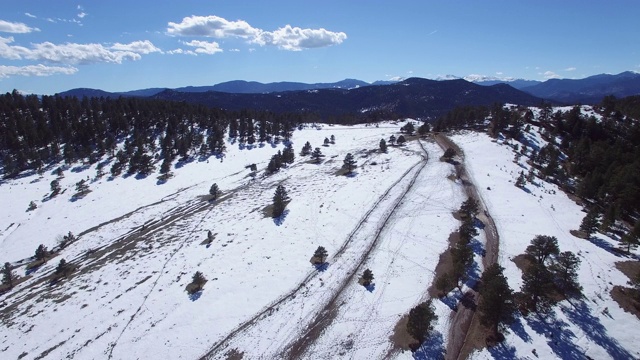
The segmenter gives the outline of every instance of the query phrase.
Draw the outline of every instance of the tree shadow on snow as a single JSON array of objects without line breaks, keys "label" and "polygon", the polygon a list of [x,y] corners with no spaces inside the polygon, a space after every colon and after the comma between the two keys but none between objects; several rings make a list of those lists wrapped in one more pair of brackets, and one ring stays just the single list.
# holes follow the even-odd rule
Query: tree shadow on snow
[{"label": "tree shadow on snow", "polygon": [[601,238],[593,236],[591,236],[588,240],[588,241],[602,249],[618,257],[623,257],[623,254],[621,250],[613,246],[612,244],[605,240]]},{"label": "tree shadow on snow", "polygon": [[632,359],[633,357],[630,353],[619,344],[618,341],[612,338],[607,335],[607,330],[601,323],[597,316],[594,316],[587,305],[583,300],[578,302],[573,302],[573,307],[566,306],[562,308],[563,313],[584,332],[586,336],[607,351],[610,356],[615,359]]},{"label": "tree shadow on snow", "polygon": [[371,283],[373,284],[370,284],[366,286],[364,286],[366,290],[372,293],[375,289],[375,283]]},{"label": "tree shadow on snow", "polygon": [[575,345],[576,335],[568,328],[569,324],[556,318],[555,311],[551,311],[548,315],[539,315],[534,313],[526,319],[530,327],[539,334],[544,335],[547,339],[547,343],[554,353],[562,359],[580,360],[584,358],[584,350]]},{"label": "tree shadow on snow", "polygon": [[435,332],[426,339],[414,353],[413,356],[414,359],[422,359],[427,360],[440,359],[444,359],[445,353],[445,346],[441,332]]},{"label": "tree shadow on snow", "polygon": [[278,217],[273,218],[274,224],[277,226],[279,226],[283,224],[289,212],[289,210],[284,210],[284,212]]},{"label": "tree shadow on snow", "polygon": [[191,301],[195,301],[199,299],[201,296],[203,291],[201,290],[194,293],[190,294],[189,293],[189,298]]},{"label": "tree shadow on snow", "polygon": [[478,255],[484,256],[484,255],[486,252],[484,248],[484,246],[481,242],[474,238],[470,241],[469,245],[473,252]]},{"label": "tree shadow on snow", "polygon": [[503,342],[495,346],[489,347],[488,350],[494,359],[517,359],[515,346],[509,345]]},{"label": "tree shadow on snow", "polygon": [[317,271],[322,272],[326,271],[328,269],[329,265],[329,263],[328,262],[324,262],[319,264],[314,264],[313,266],[315,267]]},{"label": "tree shadow on snow", "polygon": [[522,318],[518,317],[510,324],[509,328],[513,333],[519,337],[524,341],[528,343],[532,342],[532,339],[529,334],[525,330],[522,322]]},{"label": "tree shadow on snow", "polygon": [[353,172],[347,173],[343,176],[345,176],[351,178],[356,177],[358,174],[359,173],[355,171],[351,171]]}]

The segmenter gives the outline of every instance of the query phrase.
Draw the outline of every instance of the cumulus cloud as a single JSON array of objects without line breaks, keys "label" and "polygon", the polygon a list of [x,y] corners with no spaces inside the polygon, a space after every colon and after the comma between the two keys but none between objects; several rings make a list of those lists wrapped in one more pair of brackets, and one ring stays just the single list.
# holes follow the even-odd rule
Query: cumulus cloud
[{"label": "cumulus cloud", "polygon": [[72,43],[58,44],[54,44],[50,42],[31,44],[31,48],[19,46],[9,45],[15,40],[11,37],[7,38],[0,37],[0,57],[8,59],[17,60],[23,59],[68,64],[87,64],[104,62],[109,63],[121,63],[125,60],[139,60],[142,54],[159,51],[150,41],[138,41],[128,44],[117,44],[109,48],[102,45],[93,43],[85,44]]},{"label": "cumulus cloud", "polygon": [[123,44],[117,43],[110,47],[113,50],[124,51],[128,51],[137,53],[142,54],[147,54],[155,52],[163,52],[147,39],[143,41],[135,41],[131,43],[127,44]]},{"label": "cumulus cloud", "polygon": [[28,33],[36,31],[41,31],[37,28],[32,28],[23,23],[10,22],[2,20],[0,20],[0,32],[11,33]]},{"label": "cumulus cloud", "polygon": [[197,55],[194,51],[190,50],[186,50],[179,48],[177,49],[172,50],[165,52],[168,54],[174,55],[175,54],[184,54],[197,56]]},{"label": "cumulus cloud", "polygon": [[14,76],[48,76],[57,74],[61,74],[70,75],[75,73],[79,70],[74,67],[68,67],[48,66],[41,64],[36,65],[20,66],[10,66],[0,65],[0,79],[9,77]]},{"label": "cumulus cloud", "polygon": [[219,52],[223,52],[218,43],[216,42],[210,42],[195,40],[188,42],[184,42],[185,45],[197,48],[194,51],[201,54],[207,54],[211,55]]},{"label": "cumulus cloud", "polygon": [[543,75],[545,79],[550,79],[559,78],[561,77],[557,74],[551,71],[547,71],[542,74]]},{"label": "cumulus cloud", "polygon": [[167,34],[174,36],[197,36],[219,38],[240,38],[262,46],[267,45],[276,46],[284,50],[297,51],[310,48],[323,47],[342,43],[348,36],[343,32],[333,32],[323,28],[317,29],[294,27],[287,25],[274,31],[267,31],[254,27],[242,20],[230,21],[220,17],[211,15],[212,16],[195,16],[185,17],[180,23],[168,22]]}]

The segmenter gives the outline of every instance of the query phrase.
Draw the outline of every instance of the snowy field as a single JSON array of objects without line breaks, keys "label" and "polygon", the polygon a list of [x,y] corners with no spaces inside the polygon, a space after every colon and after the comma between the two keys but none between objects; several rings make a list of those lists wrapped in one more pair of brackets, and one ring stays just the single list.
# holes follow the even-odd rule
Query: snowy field
[{"label": "snowy field", "polygon": [[[17,265],[16,274],[25,277],[25,266],[39,244],[56,247],[56,238],[71,231],[80,238],[0,298],[0,359],[196,359],[210,352],[210,358],[225,358],[231,354],[243,354],[245,358],[271,359],[287,356],[309,359],[332,359],[342,355],[351,359],[412,358],[412,353],[395,351],[391,337],[399,319],[424,299],[440,254],[447,248],[449,234],[461,224],[451,216],[466,198],[462,185],[446,178],[454,172],[452,165],[438,160],[443,151],[432,141],[411,141],[384,154],[377,152],[380,139],[397,133],[402,124],[382,123],[377,126],[326,126],[295,131],[292,140],[296,161],[272,176],[262,176],[271,156],[284,146],[267,144],[248,148],[228,142],[226,156],[173,165],[175,177],[161,185],[154,174],[144,179],[96,177],[96,166],[71,165],[61,182],[63,193],[47,201],[53,168],[41,176],[35,174],[0,183],[0,197],[6,206],[0,207],[0,261]],[[539,181],[526,185],[526,191],[513,186],[520,171],[529,169],[524,158],[516,165],[512,147],[471,131],[451,137],[465,152],[465,164],[499,230],[501,263],[513,289],[520,290],[521,272],[510,259],[522,253],[536,234],[557,236],[561,251],[572,251],[581,257],[580,278],[586,298],[559,303],[549,318],[519,317],[499,347],[474,353],[472,358],[575,359],[624,359],[640,357],[637,334],[638,320],[618,307],[608,293],[614,285],[625,285],[627,278],[612,265],[623,259],[611,250],[618,242],[599,233],[590,241],[573,237],[568,231],[577,229],[585,213],[554,185]],[[440,358],[446,347],[455,292],[445,299],[433,301],[439,319],[433,334],[418,356],[422,358]],[[291,200],[283,217],[275,220],[264,214],[279,183],[285,187]],[[47,280],[61,257],[80,267],[71,275],[55,285]],[[320,272],[308,262],[317,246],[324,246],[329,254],[327,268]],[[319,165],[297,155],[307,140],[325,154]],[[208,279],[203,291],[190,297],[184,289],[198,270]],[[346,153],[353,153],[359,165],[351,177],[339,173]],[[92,192],[74,202],[75,183],[88,178]],[[373,288],[367,290],[356,281],[366,267],[375,275]],[[208,202],[208,190],[216,182],[223,193],[216,202]],[[543,147],[544,141],[533,131],[529,141]],[[255,178],[245,166],[255,163],[259,169]],[[327,147],[320,144],[333,134],[337,142]],[[215,235],[209,247],[203,243],[209,230]],[[39,208],[25,211],[32,200]],[[485,237],[482,232],[476,239],[481,247]],[[476,252],[476,266],[482,261]]]},{"label": "snowy field", "polygon": [[[548,235],[557,237],[560,251],[570,251],[578,255],[581,261],[578,280],[583,287],[584,299],[560,302],[549,317],[542,318],[532,315],[525,317],[520,316],[510,328],[504,344],[493,349],[475,353],[473,359],[503,358],[542,359],[581,359],[587,356],[593,359],[631,359],[640,357],[639,337],[636,331],[629,331],[640,327],[640,322],[634,315],[624,312],[611,297],[609,293],[614,285],[626,286],[627,277],[615,268],[614,263],[628,259],[611,250],[619,246],[617,241],[597,232],[590,241],[573,237],[568,231],[577,229],[586,213],[554,185],[538,180],[533,184],[526,184],[526,191],[514,186],[520,170],[527,173],[529,165],[525,164],[526,157],[522,157],[519,164],[514,163],[514,151],[510,145],[493,142],[486,134],[466,133],[450,137],[464,150],[467,168],[496,223],[500,237],[499,263],[503,266],[511,288],[517,291],[522,287],[521,272],[512,260],[516,256],[522,254],[536,235]],[[534,128],[528,139],[542,148],[545,143]]]},{"label": "snowy field", "polygon": [[[0,248],[4,261],[23,265],[40,243],[54,248],[57,236],[72,232],[80,238],[2,297],[4,327],[0,332],[0,358],[107,358],[122,359],[141,358],[192,359],[202,355],[235,328],[297,289],[303,281],[305,296],[286,302],[268,318],[232,344],[249,355],[276,354],[319,309],[336,287],[355,271],[363,271],[357,266],[382,222],[389,223],[377,238],[375,247],[362,265],[374,270],[376,289],[370,293],[356,283],[341,294],[349,300],[334,325],[311,351],[319,351],[343,330],[362,337],[363,322],[354,325],[349,318],[362,316],[356,305],[360,300],[377,304],[367,320],[376,326],[375,345],[370,338],[356,340],[358,351],[374,353],[390,348],[389,336],[397,319],[420,301],[430,283],[438,254],[446,247],[447,235],[458,224],[450,215],[461,203],[459,187],[445,178],[451,166],[434,160],[427,163],[422,149],[415,140],[402,147],[390,147],[387,155],[377,152],[379,140],[397,134],[398,125],[388,123],[374,126],[308,128],[294,133],[293,144],[297,153],[307,140],[325,154],[321,164],[313,164],[298,155],[294,164],[269,177],[260,176],[269,159],[283,145],[246,148],[230,143],[225,158],[193,162],[173,170],[176,176],[164,184],[158,184],[154,175],[145,179],[125,178],[108,179],[108,174],[94,182],[96,167],[70,167],[61,181],[63,193],[45,202],[50,182],[57,177],[50,172],[6,181],[0,187],[3,202],[13,204],[0,210]],[[283,184],[292,200],[283,219],[277,221],[263,214],[278,184]],[[54,285],[42,279],[52,273],[61,257],[80,267],[71,277]],[[309,259],[319,244],[329,251],[329,268],[321,274],[310,265]],[[208,280],[202,293],[190,298],[184,290],[194,272],[201,271]],[[337,176],[347,151],[353,153],[358,163],[354,176]],[[89,178],[91,192],[81,199],[72,201],[76,181]],[[224,194],[214,204],[205,200],[209,187],[216,182]],[[428,154],[436,159],[442,154],[435,144],[424,143]],[[256,162],[260,174],[253,179],[244,166]],[[210,229],[216,238],[209,247],[201,244]],[[337,143],[323,148],[322,141],[334,134]],[[25,211],[31,200],[38,204],[36,211]],[[15,269],[19,276],[25,276],[24,265]],[[446,324],[437,328],[446,335]]]}]

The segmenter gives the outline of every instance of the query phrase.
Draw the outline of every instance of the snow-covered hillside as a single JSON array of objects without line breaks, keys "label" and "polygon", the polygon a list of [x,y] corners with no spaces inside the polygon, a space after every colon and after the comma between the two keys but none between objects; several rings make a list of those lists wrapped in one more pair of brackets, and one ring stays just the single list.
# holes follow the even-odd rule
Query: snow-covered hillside
[{"label": "snow-covered hillside", "polygon": [[[570,230],[578,229],[585,214],[582,209],[555,185],[539,180],[521,189],[514,185],[521,170],[527,172],[529,165],[525,163],[526,156],[518,163],[514,163],[514,150],[508,143],[494,142],[485,134],[469,132],[451,137],[464,150],[467,167],[484,201],[496,223],[500,237],[499,264],[503,266],[511,287],[517,291],[522,287],[522,273],[512,260],[515,256],[523,254],[535,235],[548,235],[557,237],[560,251],[570,251],[578,255],[581,261],[578,280],[583,287],[584,299],[560,302],[549,317],[539,317],[532,314],[526,317],[519,316],[509,330],[505,343],[495,348],[475,353],[473,359],[504,358],[578,359],[588,357],[594,359],[628,359],[640,357],[639,335],[631,330],[640,326],[640,322],[633,314],[627,313],[611,298],[610,292],[614,285],[626,285],[627,277],[615,268],[614,262],[628,260],[613,249],[619,246],[619,242],[598,232],[591,240],[580,239],[570,234]],[[543,146],[544,142],[535,126],[526,136],[532,144]]]},{"label": "snow-covered hillside", "polygon": [[[476,238],[474,274],[467,285],[432,303],[439,318],[428,341],[416,354],[399,351],[393,339],[397,323],[412,308],[426,299],[440,255],[449,245],[449,235],[461,225],[452,215],[466,198],[465,187],[454,175],[454,165],[439,160],[443,151],[432,139],[412,140],[401,146],[389,146],[387,154],[378,152],[379,141],[397,135],[401,125],[389,122],[376,125],[307,127],[294,132],[292,140],[297,160],[273,175],[263,176],[270,157],[283,148],[283,144],[248,147],[228,142],[226,156],[177,165],[169,182],[160,183],[154,175],[144,178],[95,178],[97,166],[71,166],[60,181],[63,192],[49,200],[50,182],[58,177],[51,169],[41,176],[34,174],[0,183],[0,197],[4,205],[0,210],[0,262],[11,261],[22,281],[0,297],[0,359],[165,359],[226,358],[243,355],[245,359],[299,358],[312,359],[440,358],[444,356],[458,299],[482,270],[483,231]],[[561,250],[577,253],[582,261],[579,275],[585,299],[560,302],[550,317],[518,316],[502,345],[473,353],[472,358],[568,358],[619,359],[640,357],[639,337],[632,330],[640,324],[635,316],[624,312],[608,295],[613,285],[624,285],[627,279],[613,264],[625,258],[611,250],[618,242],[599,233],[589,241],[573,237],[568,231],[577,229],[585,213],[554,185],[538,180],[522,189],[513,185],[520,171],[529,169],[524,157],[515,164],[513,146],[476,132],[463,132],[450,137],[464,152],[465,166],[497,228],[500,237],[499,260],[513,289],[520,290],[522,273],[511,260],[522,253],[536,234],[557,236]],[[25,268],[40,243],[54,249],[58,238],[70,231],[79,238],[27,277]],[[282,218],[270,218],[268,209],[277,185],[284,185],[291,199]],[[62,257],[78,267],[67,278],[54,282],[51,275]],[[307,141],[325,154],[319,165],[297,154]],[[185,290],[196,270],[208,278],[203,291],[190,296]],[[328,268],[316,269],[309,260],[319,245],[328,249]],[[343,159],[348,152],[354,154],[358,166],[351,177],[342,174]],[[375,285],[367,289],[357,282],[364,268],[373,270]],[[88,178],[91,192],[74,201],[75,183]],[[540,146],[545,144],[534,125],[526,138]],[[209,201],[209,187],[216,182],[222,192],[217,201]],[[258,171],[254,177],[246,166],[256,163]],[[320,146],[332,134],[336,144]],[[36,210],[26,211],[30,201],[36,202]],[[208,246],[205,241],[210,230],[214,238]]]}]

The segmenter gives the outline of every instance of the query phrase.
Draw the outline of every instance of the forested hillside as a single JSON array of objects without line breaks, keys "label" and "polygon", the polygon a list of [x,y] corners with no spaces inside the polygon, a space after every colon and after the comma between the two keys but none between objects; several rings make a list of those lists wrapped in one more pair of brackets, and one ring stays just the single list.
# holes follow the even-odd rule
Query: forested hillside
[{"label": "forested hillside", "polygon": [[287,138],[295,126],[301,119],[300,115],[281,114],[277,115],[264,111],[259,112],[243,111],[234,112],[179,102],[134,98],[113,98],[96,97],[79,99],[74,97],[44,96],[40,99],[34,95],[24,96],[15,91],[0,96],[0,153],[3,166],[2,171],[5,177],[13,177],[25,170],[44,171],[48,165],[64,160],[69,165],[80,160],[90,164],[96,163],[105,155],[116,156],[117,160],[111,169],[112,175],[116,176],[122,173],[146,175],[153,171],[158,161],[162,160],[161,173],[166,173],[176,158],[186,160],[191,156],[221,155],[225,149],[224,138],[226,131],[230,128],[230,136],[248,144],[269,141],[274,138]]}]

